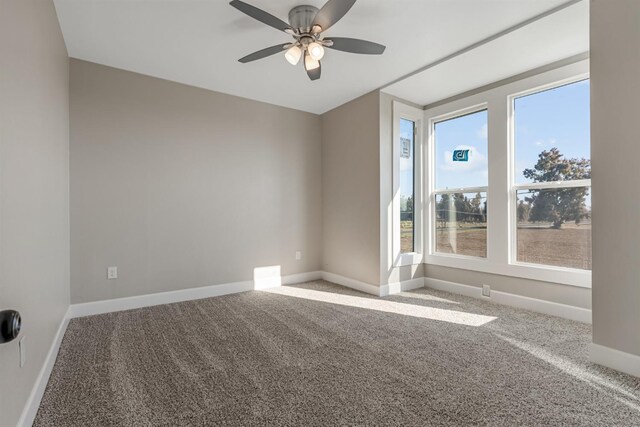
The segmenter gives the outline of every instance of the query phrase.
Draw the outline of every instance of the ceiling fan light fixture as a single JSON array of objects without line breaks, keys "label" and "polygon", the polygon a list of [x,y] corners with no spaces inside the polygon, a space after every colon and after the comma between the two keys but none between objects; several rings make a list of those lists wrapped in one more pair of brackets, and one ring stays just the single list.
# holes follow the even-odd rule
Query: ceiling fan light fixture
[{"label": "ceiling fan light fixture", "polygon": [[296,65],[299,61],[301,57],[302,53],[301,48],[295,45],[286,50],[285,57],[288,62],[293,65]]},{"label": "ceiling fan light fixture", "polygon": [[308,51],[311,58],[317,61],[321,60],[323,58],[324,54],[324,48],[320,43],[316,42],[313,42],[308,45]]},{"label": "ceiling fan light fixture", "polygon": [[324,56],[325,48],[351,53],[370,55],[381,55],[385,50],[385,46],[377,43],[359,39],[343,37],[333,37],[326,39],[323,33],[343,18],[346,13],[350,10],[357,0],[327,0],[321,8],[309,5],[301,5],[293,7],[288,13],[289,23],[285,22],[269,13],[241,0],[231,0],[230,5],[246,15],[266,25],[292,36],[293,40],[288,43],[276,45],[262,49],[240,58],[239,62],[244,64],[284,52],[286,60],[294,66],[303,59],[303,65],[310,80],[315,81],[320,79],[322,66],[320,61]]},{"label": "ceiling fan light fixture", "polygon": [[306,56],[305,54],[305,60],[304,65],[306,70],[308,71],[317,69],[320,65],[318,60],[313,59],[308,53]]}]

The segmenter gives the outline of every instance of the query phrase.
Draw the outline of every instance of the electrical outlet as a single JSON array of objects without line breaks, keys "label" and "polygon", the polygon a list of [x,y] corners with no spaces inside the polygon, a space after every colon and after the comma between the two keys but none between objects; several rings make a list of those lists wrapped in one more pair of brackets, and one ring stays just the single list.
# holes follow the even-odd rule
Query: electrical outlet
[{"label": "electrical outlet", "polygon": [[301,251],[296,251],[295,254],[295,259],[297,260],[301,260],[302,256]]},{"label": "electrical outlet", "polygon": [[114,267],[108,267],[107,276],[107,278],[108,280],[117,279],[118,277],[117,267],[113,266]]},{"label": "electrical outlet", "polygon": [[26,341],[24,335],[20,340],[19,342],[20,368],[22,368],[26,363]]},{"label": "electrical outlet", "polygon": [[490,285],[484,285],[483,283],[482,288],[482,296],[486,297],[490,297],[491,295]]}]

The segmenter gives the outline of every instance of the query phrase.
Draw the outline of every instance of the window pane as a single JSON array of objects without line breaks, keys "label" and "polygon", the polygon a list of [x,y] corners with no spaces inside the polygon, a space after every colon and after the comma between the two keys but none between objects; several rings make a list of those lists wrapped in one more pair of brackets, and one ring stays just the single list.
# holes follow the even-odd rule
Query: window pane
[{"label": "window pane", "polygon": [[407,253],[414,252],[414,159],[415,137],[415,129],[414,122],[406,119],[401,119],[400,122],[400,184],[400,217],[401,253]]},{"label": "window pane", "polygon": [[486,257],[487,237],[487,205],[486,192],[473,193],[437,194],[435,207],[436,211],[436,252],[457,254],[478,257]]},{"label": "window pane", "polygon": [[584,187],[536,190],[517,190],[517,261],[522,262],[591,270],[591,205],[590,188]]},{"label": "window pane", "polygon": [[515,161],[516,184],[536,182],[563,181],[590,178],[590,135],[589,80],[585,80],[518,98],[514,101]]},{"label": "window pane", "polygon": [[[487,111],[483,110],[474,113],[435,123],[434,128],[435,158],[435,189],[439,190],[469,187],[486,187],[488,182],[487,153]],[[458,154],[455,159],[454,154]]]}]

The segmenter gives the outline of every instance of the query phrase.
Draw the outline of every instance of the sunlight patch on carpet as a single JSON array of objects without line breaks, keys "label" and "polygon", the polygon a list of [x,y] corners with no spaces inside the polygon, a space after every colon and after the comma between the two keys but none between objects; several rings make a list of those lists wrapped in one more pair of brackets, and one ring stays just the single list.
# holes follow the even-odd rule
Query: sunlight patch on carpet
[{"label": "sunlight patch on carpet", "polygon": [[600,377],[577,364],[567,359],[552,353],[536,345],[500,334],[495,335],[518,348],[580,380],[585,382],[598,389],[603,390],[620,402],[628,406],[634,410],[640,412],[640,399],[636,396],[608,379]]},{"label": "sunlight patch on carpet", "polygon": [[469,326],[482,326],[496,319],[496,317],[464,312],[396,302],[381,299],[367,298],[348,295],[324,292],[294,287],[276,287],[261,291],[270,293],[316,301],[378,311],[452,323]]}]

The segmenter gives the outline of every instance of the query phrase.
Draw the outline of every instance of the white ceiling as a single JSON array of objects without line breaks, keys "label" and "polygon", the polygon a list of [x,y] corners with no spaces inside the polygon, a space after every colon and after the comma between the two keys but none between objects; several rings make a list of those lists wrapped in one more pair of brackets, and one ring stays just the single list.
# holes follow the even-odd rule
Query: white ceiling
[{"label": "white ceiling", "polygon": [[442,100],[527,71],[589,51],[589,4],[583,1],[575,4],[527,25],[449,60],[406,78],[383,89],[387,93],[423,106]]},{"label": "white ceiling", "polygon": [[[301,65],[293,68],[280,54],[248,64],[239,64],[237,59],[258,49],[289,41],[289,36],[254,20],[228,5],[225,0],[54,0],[68,51],[71,57],[226,93],[315,113],[322,113],[370,91],[381,87],[452,53],[562,4],[568,0],[359,0],[347,15],[325,35],[361,38],[384,44],[388,48],[382,56],[363,56],[328,50],[322,62],[322,78],[314,83],[309,80]],[[320,8],[325,0],[246,0],[286,21],[289,9],[300,4],[311,4]],[[526,40],[528,46],[509,51],[515,55],[499,63],[525,63],[526,50],[555,50],[555,45],[544,38]],[[499,73],[498,62],[492,69]]]}]

